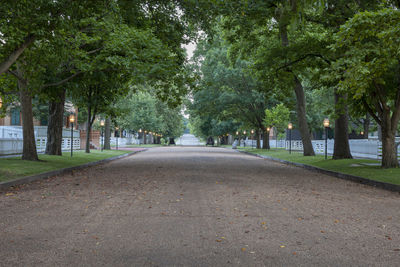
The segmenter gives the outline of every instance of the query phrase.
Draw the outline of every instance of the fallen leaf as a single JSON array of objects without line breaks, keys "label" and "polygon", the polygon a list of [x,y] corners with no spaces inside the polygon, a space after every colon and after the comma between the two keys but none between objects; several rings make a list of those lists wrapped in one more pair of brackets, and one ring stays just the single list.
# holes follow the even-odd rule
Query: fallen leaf
[{"label": "fallen leaf", "polygon": [[339,220],[335,220],[334,223],[339,223]]},{"label": "fallen leaf", "polygon": [[222,240],[221,239],[217,239],[216,242],[222,242]]},{"label": "fallen leaf", "polygon": [[283,245],[281,245],[280,248],[285,248],[285,246]]},{"label": "fallen leaf", "polygon": [[267,223],[265,222],[260,223],[263,225],[264,225]]},{"label": "fallen leaf", "polygon": [[246,252],[246,248],[243,247],[243,248],[240,249],[244,252],[245,250]]},{"label": "fallen leaf", "polygon": [[249,215],[245,214],[244,217],[247,217]]},{"label": "fallen leaf", "polygon": [[291,254],[295,255],[298,253],[294,252]]},{"label": "fallen leaf", "polygon": [[324,233],[326,232],[322,230],[319,232]]},{"label": "fallen leaf", "polygon": [[300,217],[299,216],[298,220],[301,221],[304,219]]},{"label": "fallen leaf", "polygon": [[7,193],[4,195],[9,196],[11,196],[15,194],[13,193]]}]

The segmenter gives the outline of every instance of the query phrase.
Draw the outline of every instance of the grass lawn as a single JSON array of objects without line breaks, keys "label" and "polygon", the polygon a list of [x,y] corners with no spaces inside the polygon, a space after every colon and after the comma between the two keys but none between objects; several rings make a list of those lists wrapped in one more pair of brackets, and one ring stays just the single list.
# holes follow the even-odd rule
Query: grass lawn
[{"label": "grass lawn", "polygon": [[6,158],[0,158],[0,183],[9,180],[21,177],[28,176],[50,171],[84,164],[128,153],[127,151],[114,151],[106,150],[102,151],[91,150],[90,154],[85,153],[82,151],[74,151],[72,159],[69,152],[64,152],[62,156],[52,156],[39,154],[40,161],[38,162],[20,160],[20,157]]},{"label": "grass lawn", "polygon": [[[377,181],[400,185],[400,168],[392,169],[383,169],[380,167],[380,161],[376,160],[360,159],[331,160],[329,156],[327,160],[325,160],[323,155],[320,155],[304,157],[300,152],[293,152],[290,154],[285,149],[272,149],[268,151],[267,150],[246,148],[247,149],[239,148],[241,150],[256,154],[269,156],[288,161],[300,163],[317,167],[324,169],[333,171],[357,176]],[[377,167],[376,164],[379,164]]]}]

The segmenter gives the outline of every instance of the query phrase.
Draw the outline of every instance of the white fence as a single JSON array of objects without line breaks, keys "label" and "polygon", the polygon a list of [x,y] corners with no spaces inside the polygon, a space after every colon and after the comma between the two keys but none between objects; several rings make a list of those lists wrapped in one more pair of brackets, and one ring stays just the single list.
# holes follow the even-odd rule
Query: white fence
[{"label": "white fence", "polygon": [[[377,140],[359,139],[350,139],[349,142],[350,150],[353,157],[364,158],[377,159],[381,159],[382,151],[382,146],[381,142]],[[313,147],[316,154],[325,154],[325,140],[312,140]],[[330,139],[327,143],[327,154],[333,154],[334,148],[334,140]],[[297,150],[302,151],[303,149],[299,142],[302,143],[301,141],[292,141],[292,150]],[[289,148],[289,141],[286,141],[286,150],[290,149]],[[400,161],[400,150],[398,156]],[[400,141],[400,137],[397,141],[398,142]]]},{"label": "white fence", "polygon": [[[358,158],[381,159],[382,155],[382,146],[381,142],[375,139],[350,139],[349,141],[350,149],[352,156]],[[312,140],[313,147],[316,154],[325,154],[325,140]],[[289,140],[270,140],[270,148],[284,148],[289,151]],[[302,141],[298,140],[291,140],[291,150],[296,151],[303,151],[303,146]],[[327,153],[331,155],[334,150],[334,140],[330,138],[327,142]],[[256,147],[256,140],[246,140],[245,142],[241,141],[241,146],[252,147]],[[400,148],[399,146],[398,157],[400,161]],[[396,142],[400,142],[400,138],[396,138]],[[262,145],[262,139],[261,141],[261,147]]]},{"label": "white fence", "polygon": [[[0,126],[0,155],[18,154],[22,153],[23,147],[23,143],[22,126]],[[47,126],[35,126],[35,137],[36,147],[38,152],[44,152],[46,147],[47,139]],[[71,129],[63,129],[62,150],[71,150]],[[78,130],[73,130],[73,149],[80,149],[80,135]]]}]

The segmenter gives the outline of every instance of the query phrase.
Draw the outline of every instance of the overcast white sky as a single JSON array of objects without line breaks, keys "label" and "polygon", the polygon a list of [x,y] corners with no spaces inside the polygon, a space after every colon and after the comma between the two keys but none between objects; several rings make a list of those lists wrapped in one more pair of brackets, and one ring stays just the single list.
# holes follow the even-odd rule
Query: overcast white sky
[{"label": "overcast white sky", "polygon": [[193,53],[196,48],[196,44],[194,43],[190,43],[187,45],[183,45],[183,46],[186,50],[188,55],[188,59],[190,59],[192,57]]}]

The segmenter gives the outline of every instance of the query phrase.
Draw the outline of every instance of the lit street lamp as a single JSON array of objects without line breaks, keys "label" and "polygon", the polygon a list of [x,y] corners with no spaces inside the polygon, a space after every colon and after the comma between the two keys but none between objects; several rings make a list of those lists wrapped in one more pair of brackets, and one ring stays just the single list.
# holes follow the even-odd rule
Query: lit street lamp
[{"label": "lit street lamp", "polygon": [[103,130],[104,124],[105,126],[105,121],[103,120],[100,121],[101,131],[101,142],[100,147],[101,145],[101,151],[103,151],[104,143]]},{"label": "lit street lamp", "polygon": [[253,145],[254,141],[254,130],[251,130],[252,138],[252,148],[254,148],[254,143]]},{"label": "lit street lamp", "polygon": [[244,148],[246,145],[246,131],[243,131],[244,137]]},{"label": "lit street lamp", "polygon": [[116,150],[118,150],[118,141],[119,133],[119,129],[117,126],[115,129],[117,134],[116,137]]},{"label": "lit street lamp", "polygon": [[328,128],[330,123],[328,118],[324,119],[323,124],[325,128],[325,159],[327,159],[327,146],[328,132]]},{"label": "lit street lamp", "polygon": [[[270,127],[267,127],[266,129],[267,133],[266,133],[268,136],[268,141],[269,139],[270,131]],[[277,139],[276,141],[276,148],[277,146]],[[269,146],[268,145],[268,147],[269,147]]]},{"label": "lit street lamp", "polygon": [[289,152],[291,155],[291,132],[293,127],[292,123],[290,123],[288,124],[289,134]]},{"label": "lit street lamp", "polygon": [[71,158],[73,155],[73,126],[75,119],[75,118],[74,114],[71,114],[69,118],[69,120],[71,124],[71,141],[70,139],[71,145]]}]

